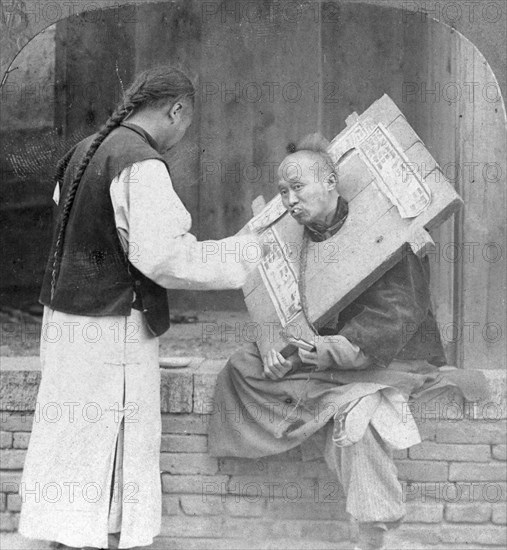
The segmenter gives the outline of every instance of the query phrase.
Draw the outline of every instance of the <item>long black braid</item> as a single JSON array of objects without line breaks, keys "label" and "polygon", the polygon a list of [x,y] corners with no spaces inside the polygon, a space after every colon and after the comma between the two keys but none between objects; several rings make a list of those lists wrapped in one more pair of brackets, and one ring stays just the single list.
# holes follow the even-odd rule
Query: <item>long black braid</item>
[{"label": "long black braid", "polygon": [[[59,268],[59,263],[62,253],[65,233],[73,203],[82,177],[96,151],[109,134],[122,123],[129,114],[142,107],[161,105],[171,99],[175,101],[184,97],[193,98],[195,94],[195,89],[190,79],[180,70],[173,67],[167,67],[161,66],[141,72],[126,91],[123,102],[118,106],[100,130],[90,145],[78,168],[75,176],[69,187],[62,207],[52,266],[51,295],[52,300],[55,291]],[[70,150],[57,165],[55,180],[61,182],[74,150]]]}]

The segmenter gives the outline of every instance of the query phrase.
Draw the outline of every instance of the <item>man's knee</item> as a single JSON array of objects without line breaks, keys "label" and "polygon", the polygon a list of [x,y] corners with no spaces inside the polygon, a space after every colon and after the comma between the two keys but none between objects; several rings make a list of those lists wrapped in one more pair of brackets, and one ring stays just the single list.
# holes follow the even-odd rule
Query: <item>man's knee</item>
[{"label": "man's knee", "polygon": [[247,378],[262,378],[263,370],[263,366],[256,346],[251,346],[242,348],[233,353],[223,370],[221,375],[229,377],[236,380],[239,378],[243,380]]}]

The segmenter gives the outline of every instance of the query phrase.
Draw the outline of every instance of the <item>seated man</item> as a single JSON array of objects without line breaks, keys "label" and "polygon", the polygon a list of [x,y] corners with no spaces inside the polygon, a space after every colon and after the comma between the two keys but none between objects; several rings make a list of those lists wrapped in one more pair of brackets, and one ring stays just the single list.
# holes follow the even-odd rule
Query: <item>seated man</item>
[{"label": "seated man", "polygon": [[[359,546],[362,550],[382,548],[385,531],[400,524],[405,512],[402,490],[392,458],[392,448],[404,448],[420,441],[413,419],[405,407],[403,420],[391,411],[400,411],[409,396],[431,387],[442,386],[442,381],[437,366],[445,365],[445,356],[430,305],[428,258],[420,259],[409,250],[400,261],[316,334],[314,350],[302,350],[286,359],[274,350],[262,359],[256,346],[252,345],[234,354],[218,377],[209,430],[209,445],[212,456],[260,457],[284,452],[304,442],[320,427],[327,440],[323,453],[329,466],[335,471],[345,491],[347,512],[359,523]],[[349,205],[337,191],[337,175],[326,151],[327,142],[316,134],[303,139],[279,166],[279,189],[284,206],[297,221],[305,226],[305,238],[322,242],[339,231],[347,217]],[[406,327],[418,327],[418,331],[407,341]],[[242,409],[242,417],[230,412]]]}]

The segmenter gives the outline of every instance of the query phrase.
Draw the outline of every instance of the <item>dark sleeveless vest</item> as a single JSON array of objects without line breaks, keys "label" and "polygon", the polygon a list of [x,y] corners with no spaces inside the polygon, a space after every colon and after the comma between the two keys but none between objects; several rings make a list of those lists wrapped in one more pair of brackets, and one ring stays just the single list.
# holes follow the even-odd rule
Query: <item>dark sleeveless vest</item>
[{"label": "dark sleeveless vest", "polygon": [[[76,145],[71,155],[60,186],[61,192],[51,250],[43,280],[40,302],[56,310],[72,314],[91,316],[129,315],[132,307],[142,311],[152,332],[157,336],[169,329],[169,311],[166,290],[145,276],[129,262],[118,237],[110,193],[110,186],[113,179],[129,166],[147,159],[158,159],[168,165],[156,150],[156,144],[149,134],[136,125],[125,123],[110,133],[96,151],[82,177],[72,207],[65,234],[63,250],[58,263],[57,280],[53,299],[51,294],[52,268],[58,230],[67,191],[95,135],[90,136]],[[147,211],[147,216],[155,214]]]}]

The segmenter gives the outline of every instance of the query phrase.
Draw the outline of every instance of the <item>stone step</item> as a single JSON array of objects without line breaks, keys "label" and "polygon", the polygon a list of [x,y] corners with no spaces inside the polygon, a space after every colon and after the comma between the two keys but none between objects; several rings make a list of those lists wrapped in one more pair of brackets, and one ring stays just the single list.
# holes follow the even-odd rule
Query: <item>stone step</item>
[{"label": "stone step", "polygon": [[[143,548],[147,550],[352,550],[355,546],[350,542],[341,543],[303,539],[287,539],[283,538],[270,540],[238,539],[178,538],[157,537],[153,545]],[[0,549],[5,550],[49,550],[48,542],[30,540],[16,533],[0,533]],[[390,535],[386,550],[463,550],[463,544],[430,545],[422,544],[418,542],[403,540],[399,537]],[[466,544],[466,550],[493,550],[503,548],[502,546],[479,546]]]}]

